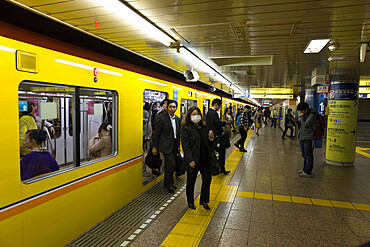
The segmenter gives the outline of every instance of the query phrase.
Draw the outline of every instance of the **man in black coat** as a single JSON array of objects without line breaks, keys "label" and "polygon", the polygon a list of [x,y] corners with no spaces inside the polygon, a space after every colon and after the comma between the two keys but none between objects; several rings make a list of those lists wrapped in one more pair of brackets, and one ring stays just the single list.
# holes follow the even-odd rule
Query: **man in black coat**
[{"label": "man in black coat", "polygon": [[165,165],[164,186],[170,193],[174,193],[176,189],[174,185],[174,181],[173,174],[176,168],[176,156],[179,151],[180,145],[180,126],[181,122],[179,117],[174,114],[177,109],[177,101],[169,100],[167,109],[168,113],[164,113],[160,115],[158,115],[152,137],[153,148],[152,151],[155,156],[158,151],[162,153],[165,159]]},{"label": "man in black coat", "polygon": [[[226,126],[226,122],[220,120],[219,116],[217,112],[220,108],[223,102],[219,99],[214,99],[212,102],[212,106],[207,113],[206,118],[206,126],[208,130],[212,130],[213,132],[216,136],[222,133],[223,131],[222,126]],[[226,153],[225,149],[221,148],[216,150],[219,154],[219,160],[220,164],[221,172],[226,175],[230,173],[230,171],[226,171],[225,168],[225,158]]]}]

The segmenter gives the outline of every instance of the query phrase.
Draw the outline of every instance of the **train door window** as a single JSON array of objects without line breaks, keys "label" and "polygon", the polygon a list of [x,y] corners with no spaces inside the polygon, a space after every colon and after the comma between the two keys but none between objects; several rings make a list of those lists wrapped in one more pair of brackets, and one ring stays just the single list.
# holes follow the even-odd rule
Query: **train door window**
[{"label": "train door window", "polygon": [[181,115],[180,119],[181,117],[181,122],[183,122],[187,113],[188,110],[192,107],[197,107],[197,102],[196,100],[182,99],[181,100],[181,109],[180,113]]},{"label": "train door window", "polygon": [[[143,144],[143,162],[147,155],[151,145],[151,141],[152,133],[154,128],[156,115],[162,111],[160,104],[163,100],[167,98],[168,94],[165,92],[156,91],[152,90],[144,90],[143,99],[143,136],[142,140]],[[144,162],[142,167],[143,175],[143,183],[145,184],[153,180],[159,174],[163,173],[163,164],[158,168],[154,168],[152,169],[146,166]]]},{"label": "train door window", "polygon": [[209,109],[210,105],[210,100],[206,99],[203,99],[203,117],[205,122],[206,118],[206,115]]},{"label": "train door window", "polygon": [[114,139],[117,125],[112,123],[112,116],[114,116],[116,96],[115,92],[106,90],[79,88],[79,98],[80,112],[79,116],[80,128],[80,162],[82,163],[112,155],[116,149]]},{"label": "train door window", "polygon": [[[59,169],[65,168],[73,163],[69,163],[67,157],[72,155],[73,149],[67,150],[66,136],[65,133],[67,121],[65,114],[65,103],[69,99],[74,97],[75,92],[73,87],[45,84],[24,81],[19,84],[19,141],[21,161],[21,172],[22,180],[26,180],[39,174],[43,168],[36,168],[33,172],[22,168],[31,166],[27,161],[30,157],[35,156],[35,152],[46,152],[50,153],[52,158],[56,160]],[[42,135],[41,140],[45,140],[40,145],[25,143],[26,139],[31,140],[28,138],[30,133],[26,135],[26,132],[33,129],[43,129],[43,133],[37,132],[36,136]],[[26,158],[21,158],[29,154]],[[30,154],[33,149],[36,150]]]}]

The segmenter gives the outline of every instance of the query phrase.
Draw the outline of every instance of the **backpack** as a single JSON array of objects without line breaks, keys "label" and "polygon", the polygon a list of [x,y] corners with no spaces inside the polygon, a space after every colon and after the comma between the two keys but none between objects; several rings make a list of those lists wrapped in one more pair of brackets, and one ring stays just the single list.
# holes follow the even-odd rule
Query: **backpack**
[{"label": "backpack", "polygon": [[325,132],[325,126],[326,126],[325,122],[325,118],[324,116],[320,114],[316,114],[317,123],[317,127],[315,133],[314,140],[321,140]]},{"label": "backpack", "polygon": [[241,124],[240,119],[241,119],[241,115],[243,114],[240,114],[237,118],[235,122],[235,125],[238,126]]}]

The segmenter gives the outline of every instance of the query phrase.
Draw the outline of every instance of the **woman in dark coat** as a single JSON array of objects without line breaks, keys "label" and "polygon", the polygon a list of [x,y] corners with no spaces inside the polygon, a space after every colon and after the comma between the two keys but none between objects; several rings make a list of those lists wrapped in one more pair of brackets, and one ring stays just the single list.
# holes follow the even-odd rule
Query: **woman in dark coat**
[{"label": "woman in dark coat", "polygon": [[204,122],[202,120],[202,115],[200,109],[196,107],[191,107],[188,111],[183,124],[181,136],[182,147],[184,152],[184,157],[185,163],[189,166],[187,170],[187,181],[186,190],[188,206],[192,209],[196,209],[194,202],[194,187],[199,170],[202,176],[202,185],[200,199],[200,203],[206,210],[210,210],[210,207],[208,206],[210,194],[211,172],[209,161],[209,141],[213,141],[214,137],[214,133],[211,130],[207,133]]}]

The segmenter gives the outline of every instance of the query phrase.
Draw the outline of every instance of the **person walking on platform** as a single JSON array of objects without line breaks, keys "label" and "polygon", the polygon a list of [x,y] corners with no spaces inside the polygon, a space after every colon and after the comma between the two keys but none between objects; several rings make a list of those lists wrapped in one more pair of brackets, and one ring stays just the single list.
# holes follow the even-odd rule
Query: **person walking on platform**
[{"label": "person walking on platform", "polygon": [[292,109],[289,108],[285,117],[285,129],[283,133],[282,138],[284,140],[286,140],[285,136],[287,133],[288,128],[290,131],[290,136],[288,137],[293,137],[293,130],[294,122],[293,120],[294,118],[292,114]]},{"label": "person walking on platform", "polygon": [[256,129],[256,135],[259,136],[259,131],[262,126],[263,121],[262,110],[260,107],[255,113],[254,116],[254,121]]},{"label": "person walking on platform", "polygon": [[180,151],[180,118],[175,115],[177,108],[177,101],[169,100],[167,109],[168,113],[164,113],[158,116],[153,133],[152,140],[152,144],[153,146],[152,151],[155,156],[158,151],[162,153],[164,157],[165,161],[165,165],[164,186],[170,193],[174,193],[176,189],[174,185],[174,180],[173,175],[175,171],[176,165],[176,161],[175,163],[177,153]]},{"label": "person walking on platform", "polygon": [[247,133],[252,123],[251,122],[250,106],[246,105],[244,108],[244,112],[241,115],[240,121],[241,123],[239,127],[239,133],[241,134],[241,138],[234,144],[239,150],[243,152],[247,152],[247,151],[244,147],[244,143],[247,137]]},{"label": "person walking on platform", "polygon": [[269,123],[270,116],[271,112],[270,112],[269,108],[265,108],[264,111],[264,117],[265,125],[268,125]]},{"label": "person walking on platform", "polygon": [[[220,120],[219,116],[217,112],[220,108],[223,102],[219,99],[214,99],[212,102],[212,106],[207,113],[206,118],[206,126],[208,131],[211,129],[216,136],[222,133],[223,131],[223,126],[226,126],[226,122]],[[221,171],[225,176],[231,172],[225,170],[225,160],[226,152],[224,148],[220,148],[216,150],[219,155],[219,159]]]},{"label": "person walking on platform", "polygon": [[181,141],[184,152],[184,158],[185,164],[188,164],[187,174],[186,193],[188,205],[189,209],[196,209],[194,202],[194,187],[199,170],[202,176],[202,184],[200,196],[200,203],[206,210],[210,210],[210,207],[208,206],[210,194],[211,174],[211,168],[209,162],[209,142],[214,141],[214,134],[212,130],[207,131],[205,127],[200,109],[196,107],[193,107],[189,109],[184,121],[181,133]]},{"label": "person walking on platform", "polygon": [[313,154],[313,142],[317,126],[317,117],[318,113],[317,110],[309,108],[308,103],[302,102],[298,104],[297,108],[300,112],[300,117],[299,121],[300,123],[300,127],[298,135],[300,141],[301,151],[304,161],[303,169],[298,172],[300,177],[311,177],[311,171],[312,173],[314,159]]},{"label": "person walking on platform", "polygon": [[271,121],[271,129],[274,125],[274,128],[276,128],[276,124],[278,116],[277,113],[276,109],[273,109],[271,112],[271,117],[270,115]]}]

